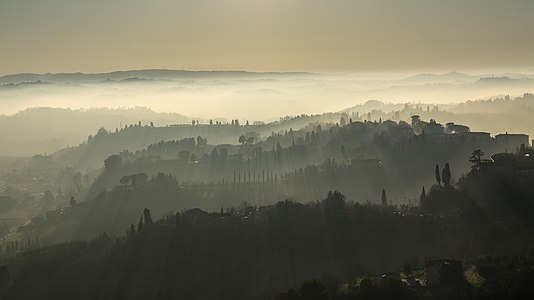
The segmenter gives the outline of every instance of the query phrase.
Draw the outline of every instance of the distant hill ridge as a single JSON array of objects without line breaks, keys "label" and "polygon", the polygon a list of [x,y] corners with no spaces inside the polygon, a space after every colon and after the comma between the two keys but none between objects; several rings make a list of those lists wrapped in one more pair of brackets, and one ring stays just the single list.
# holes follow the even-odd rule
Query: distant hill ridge
[{"label": "distant hill ridge", "polygon": [[231,78],[277,76],[304,76],[319,75],[305,72],[260,72],[238,71],[202,71],[180,70],[154,69],[148,69],[144,70],[136,70],[118,71],[103,73],[48,73],[44,74],[26,73],[7,75],[0,77],[0,84],[14,84],[24,82],[34,82],[38,81],[51,82],[99,82],[108,80],[117,81],[122,81],[134,78],[147,80],[170,79],[191,79],[214,78]]}]

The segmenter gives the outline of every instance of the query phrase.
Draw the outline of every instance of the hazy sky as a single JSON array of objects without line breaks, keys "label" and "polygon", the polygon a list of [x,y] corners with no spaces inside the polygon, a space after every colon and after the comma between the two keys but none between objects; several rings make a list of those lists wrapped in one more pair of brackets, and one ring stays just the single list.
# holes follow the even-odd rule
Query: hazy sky
[{"label": "hazy sky", "polygon": [[129,69],[158,68],[203,70],[304,71],[350,72],[492,69],[531,69],[534,65],[534,0],[270,0],[9,0],[0,0],[0,75],[23,72],[98,72]]}]

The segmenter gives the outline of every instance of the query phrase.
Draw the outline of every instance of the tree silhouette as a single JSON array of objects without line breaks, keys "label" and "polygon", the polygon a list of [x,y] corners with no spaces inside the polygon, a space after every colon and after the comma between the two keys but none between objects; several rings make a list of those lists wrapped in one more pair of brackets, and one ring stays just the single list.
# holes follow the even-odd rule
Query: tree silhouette
[{"label": "tree silhouette", "polygon": [[148,177],[149,176],[145,173],[140,173],[132,175],[131,176],[132,186],[137,187],[138,187],[142,184],[147,181]]},{"label": "tree silhouette", "polygon": [[70,206],[71,207],[75,207],[77,204],[77,202],[74,197],[71,197],[69,202]]},{"label": "tree silhouette", "polygon": [[440,165],[436,164],[435,171],[435,175],[436,181],[437,181],[439,186],[441,187],[441,179],[439,166]]},{"label": "tree silhouette", "polygon": [[122,178],[118,181],[122,184],[125,185],[131,184],[130,183],[132,179],[132,176],[128,175],[121,177]]},{"label": "tree silhouette", "polygon": [[106,171],[109,171],[116,170],[121,167],[122,163],[122,160],[120,156],[118,155],[110,155],[104,162],[104,166]]},{"label": "tree silhouette", "polygon": [[469,161],[474,164],[473,165],[472,168],[474,169],[478,169],[480,166],[481,161],[484,154],[484,153],[482,150],[478,149],[473,151],[471,157],[470,155]]},{"label": "tree silhouette", "polygon": [[420,197],[420,202],[423,202],[426,197],[426,193],[425,188],[423,185],[422,190]]},{"label": "tree silhouette", "polygon": [[450,184],[451,176],[449,163],[446,163],[444,168],[442,172],[442,176],[441,177],[443,182],[446,187],[450,186]]},{"label": "tree silhouette", "polygon": [[138,223],[138,229],[136,230],[140,233],[143,232],[144,229],[143,216],[141,216]]},{"label": "tree silhouette", "polygon": [[145,227],[148,228],[150,228],[153,224],[153,222],[150,211],[148,208],[145,208],[143,212],[144,218]]},{"label": "tree silhouette", "polygon": [[190,152],[188,151],[183,150],[178,153],[179,158],[184,162],[187,162],[189,160],[190,156]]},{"label": "tree silhouette", "polygon": [[387,206],[387,202],[386,191],[383,189],[382,188],[382,193],[381,198],[382,206]]}]

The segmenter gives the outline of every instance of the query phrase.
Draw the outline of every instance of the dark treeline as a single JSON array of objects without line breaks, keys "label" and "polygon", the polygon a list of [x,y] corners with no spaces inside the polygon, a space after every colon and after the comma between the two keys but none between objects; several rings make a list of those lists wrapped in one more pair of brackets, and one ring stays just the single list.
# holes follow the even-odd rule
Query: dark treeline
[{"label": "dark treeline", "polygon": [[377,206],[348,203],[340,192],[330,192],[325,200],[308,205],[284,200],[274,205],[257,207],[245,205],[219,213],[209,213],[196,209],[170,215],[160,221],[154,221],[150,209],[138,210],[135,224],[124,227],[127,236],[114,239],[106,235],[89,242],[75,242],[46,247],[20,254],[8,260],[8,268],[12,278],[12,286],[5,292],[4,299],[52,298],[89,299],[129,299],[134,298],[157,299],[181,298],[196,299],[267,299],[310,278],[319,278],[327,274],[342,280],[393,270],[399,270],[408,262],[415,267],[422,266],[426,257],[473,258],[486,253],[510,253],[533,245],[531,231],[512,234],[495,234],[495,228],[509,225],[479,217],[471,211],[460,210],[453,213],[433,215],[405,214],[396,213],[390,206]]}]

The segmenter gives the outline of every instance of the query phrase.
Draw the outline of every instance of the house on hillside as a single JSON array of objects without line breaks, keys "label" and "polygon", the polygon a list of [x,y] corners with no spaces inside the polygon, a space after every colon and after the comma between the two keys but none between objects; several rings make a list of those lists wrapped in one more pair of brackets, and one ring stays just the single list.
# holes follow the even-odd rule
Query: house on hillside
[{"label": "house on hillside", "polygon": [[447,134],[454,134],[465,133],[470,132],[470,128],[468,126],[452,123],[454,122],[449,122],[447,123],[446,123],[444,131]]},{"label": "house on hillside", "polygon": [[529,147],[529,136],[525,134],[512,134],[506,133],[504,134],[499,134],[495,136],[495,140],[499,146],[500,146],[507,152],[514,152],[518,151],[522,147]]},{"label": "house on hillside", "polygon": [[460,139],[467,142],[485,143],[489,143],[492,140],[489,132],[473,132],[469,131],[467,132],[460,132],[452,134],[453,138]]},{"label": "house on hillside", "polygon": [[414,115],[411,117],[412,121],[412,127],[416,135],[424,134],[432,136],[439,136],[444,134],[444,127],[433,119],[432,119],[428,122],[422,121],[419,115]]}]

